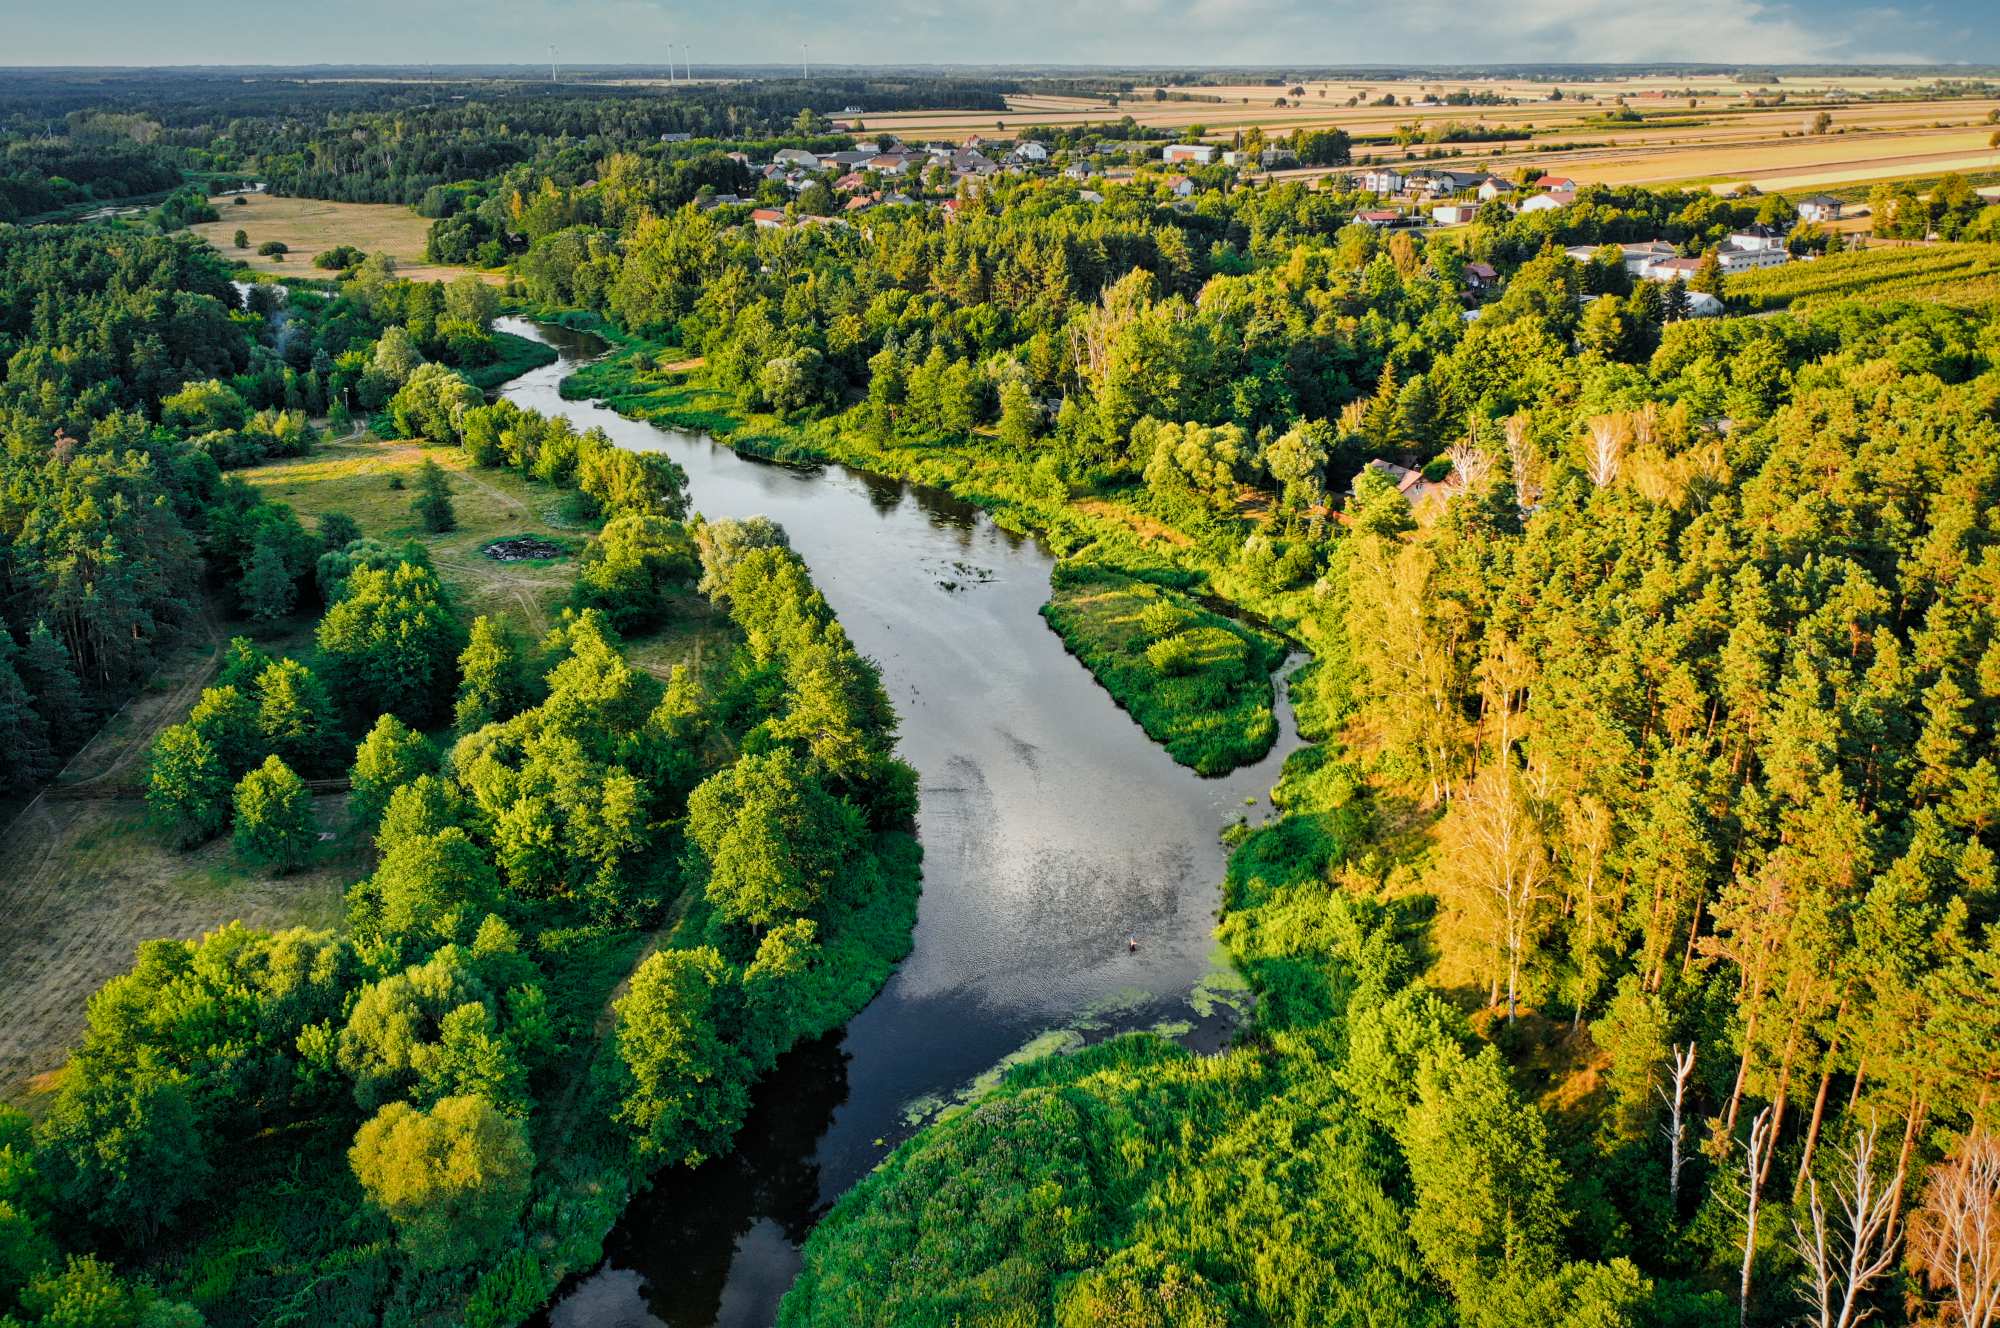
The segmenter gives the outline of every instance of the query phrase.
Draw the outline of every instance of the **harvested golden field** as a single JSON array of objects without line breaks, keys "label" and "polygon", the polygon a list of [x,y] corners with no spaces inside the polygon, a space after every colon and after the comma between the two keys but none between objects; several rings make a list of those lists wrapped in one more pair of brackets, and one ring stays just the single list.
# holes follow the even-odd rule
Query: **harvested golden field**
[{"label": "harvested golden field", "polygon": [[[329,274],[313,266],[313,256],[342,244],[351,245],[367,253],[385,252],[397,260],[399,275],[421,280],[449,279],[470,269],[424,262],[425,239],[430,222],[406,206],[391,204],[346,203],[248,193],[240,205],[223,196],[212,199],[221,220],[193,226],[192,231],[232,259],[241,259],[257,272],[288,276],[325,277]],[[281,259],[257,255],[259,245],[276,240],[291,250]],[[250,248],[236,249],[232,238],[237,229],[246,230]]]},{"label": "harvested golden field", "polygon": [[[1255,127],[1274,137],[1302,129],[1341,128],[1357,138],[1356,156],[1387,162],[1422,160],[1431,147],[1376,141],[1410,124],[1429,127],[1455,123],[1526,132],[1526,139],[1444,145],[1453,166],[1510,172],[1530,166],[1593,183],[1730,186],[1747,182],[1767,190],[1804,190],[1925,175],[2000,168],[2000,155],[1986,146],[2000,102],[1992,99],[1916,99],[1875,102],[1846,101],[1842,94],[1911,93],[1920,81],[1888,78],[1792,79],[1762,90],[1721,77],[1685,78],[1655,76],[1562,85],[1562,99],[1552,99],[1558,85],[1519,81],[1310,80],[1290,85],[1174,86],[1136,89],[1118,98],[1012,96],[1008,112],[924,111],[864,116],[865,129],[922,139],[1031,134],[1038,128],[1110,122],[1128,115],[1143,126],[1187,131],[1221,143]],[[1492,95],[1518,103],[1492,106],[1436,104],[1458,91]],[[1620,99],[1643,119],[1633,124],[1605,121]],[[1809,135],[1803,131],[1821,109],[1831,115],[1833,133]],[[1752,106],[1751,93],[1781,91],[1789,100],[1781,105]],[[1317,180],[1324,168],[1279,173]],[[1395,105],[1371,104],[1393,95]]]}]

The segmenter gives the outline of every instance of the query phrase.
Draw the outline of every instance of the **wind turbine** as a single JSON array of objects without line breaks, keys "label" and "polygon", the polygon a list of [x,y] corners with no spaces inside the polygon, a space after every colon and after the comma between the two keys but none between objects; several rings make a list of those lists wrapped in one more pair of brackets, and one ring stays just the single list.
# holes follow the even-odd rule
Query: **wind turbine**
[{"label": "wind turbine", "polygon": [[556,55],[557,49],[554,44],[550,44],[548,49],[550,61],[550,80],[553,85],[557,82],[556,63]]},{"label": "wind turbine", "polygon": [[807,45],[804,41],[800,43],[801,57],[802,80],[809,79],[809,71],[807,63]]}]

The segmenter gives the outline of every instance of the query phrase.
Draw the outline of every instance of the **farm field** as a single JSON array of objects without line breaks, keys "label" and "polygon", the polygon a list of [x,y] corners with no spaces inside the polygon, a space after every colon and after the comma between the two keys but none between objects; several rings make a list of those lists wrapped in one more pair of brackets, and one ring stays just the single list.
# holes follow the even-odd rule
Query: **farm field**
[{"label": "farm field", "polygon": [[[403,205],[336,202],[256,193],[236,196],[246,199],[240,206],[223,197],[212,199],[221,220],[192,226],[192,231],[231,259],[245,261],[255,272],[286,276],[324,277],[328,274],[311,266],[314,255],[345,243],[368,253],[385,252],[397,260],[399,276],[420,280],[450,279],[470,269],[424,262],[424,250],[429,221]],[[283,259],[258,255],[257,246],[275,239],[291,250]],[[237,250],[232,241],[237,228],[247,231],[250,248]]]},{"label": "farm field", "polygon": [[1871,249],[1742,274],[1731,279],[1727,292],[1732,305],[1746,311],[1803,308],[1838,300],[1915,300],[1971,309],[2000,306],[2000,245],[1962,243]]},{"label": "farm field", "polygon": [[[1878,102],[1827,101],[1821,94],[1837,87],[1852,95],[1914,91],[1916,79],[1843,79],[1817,85],[1801,81],[1780,84],[1789,101],[1781,106],[1751,106],[1752,88],[1721,78],[1689,79],[1633,78],[1568,86],[1563,101],[1548,100],[1555,85],[1505,81],[1307,81],[1302,98],[1270,85],[1163,87],[1163,93],[1201,100],[1153,100],[1151,88],[1137,88],[1114,104],[1110,99],[1035,95],[1010,98],[1008,113],[929,111],[864,116],[865,129],[925,139],[1032,132],[1036,128],[1114,121],[1128,115],[1143,126],[1168,129],[1200,129],[1209,141],[1226,141],[1254,127],[1274,136],[1311,128],[1340,128],[1359,138],[1392,134],[1402,125],[1458,122],[1527,130],[1532,139],[1452,145],[1454,165],[1508,171],[1531,165],[1588,182],[1728,187],[1749,181],[1764,189],[1802,189],[1993,168],[2000,154],[1986,146],[2000,102],[1992,99],[1918,99]],[[1410,105],[1463,89],[1521,101],[1517,106]],[[1419,160],[1427,148],[1357,142],[1356,154],[1378,161]],[[1607,126],[1601,118],[1620,98],[1651,123]],[[1832,115],[1835,133],[1809,136],[1801,131],[1819,108]],[[1312,169],[1288,174],[1315,179],[1326,172]],[[1397,98],[1394,106],[1369,105],[1387,94]],[[1296,104],[1275,107],[1279,95]]]}]

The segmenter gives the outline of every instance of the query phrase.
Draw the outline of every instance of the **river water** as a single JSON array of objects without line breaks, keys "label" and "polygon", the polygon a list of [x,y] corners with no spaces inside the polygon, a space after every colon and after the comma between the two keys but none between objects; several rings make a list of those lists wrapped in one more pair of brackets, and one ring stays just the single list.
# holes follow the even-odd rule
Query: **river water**
[{"label": "river water", "polygon": [[841,1032],[790,1053],[760,1087],[735,1154],[692,1172],[664,1173],[612,1232],[604,1267],[566,1288],[546,1318],[556,1328],[767,1328],[799,1267],[798,1249],[816,1219],[934,1109],[1015,1052],[1163,1024],[1202,1049],[1226,1040],[1233,1015],[1204,997],[1219,986],[1213,934],[1226,855],[1218,833],[1237,817],[1262,818],[1283,757],[1298,744],[1288,704],[1279,703],[1280,739],[1264,762],[1209,780],[1173,763],[1107,695],[1040,618],[1054,558],[1038,541],[1002,530],[979,510],[942,493],[833,465],[798,469],[747,459],[708,438],[625,419],[601,405],[561,400],[559,382],[602,345],[585,334],[503,318],[503,329],[555,345],[562,360],[512,380],[502,393],[520,405],[603,429],[623,447],[668,453],[687,471],[693,507],[709,519],[765,515],[782,524],[857,648],[877,662],[901,722],[900,754],[918,770],[924,883],[912,951],[878,997]]}]

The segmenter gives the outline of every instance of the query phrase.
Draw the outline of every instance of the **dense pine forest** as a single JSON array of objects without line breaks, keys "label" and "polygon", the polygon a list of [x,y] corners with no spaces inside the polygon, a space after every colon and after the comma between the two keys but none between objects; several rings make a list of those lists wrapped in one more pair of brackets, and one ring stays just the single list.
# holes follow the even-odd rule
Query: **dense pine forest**
[{"label": "dense pine forest", "polygon": [[[152,223],[0,228],[1,775],[29,798],[179,643],[213,640],[215,675],[153,745],[144,788],[153,834],[188,851],[226,839],[236,871],[284,876],[313,852],[312,789],[336,783],[373,853],[337,927],[157,940],[89,1002],[86,1034],[31,1116],[0,1112],[0,1324],[519,1323],[598,1257],[610,1222],[647,1178],[730,1150],[756,1084],[784,1051],[853,1017],[907,951],[918,891],[917,792],[875,664],[858,654],[779,526],[702,520],[677,465],[481,393],[522,351],[493,326],[505,308],[597,329],[614,348],[563,389],[781,461],[831,460],[952,490],[1060,552],[1047,623],[1176,761],[1217,774],[1270,749],[1273,673],[1290,639],[1312,658],[1287,684],[1302,734],[1264,823],[1235,825],[1218,935],[1256,1000],[1232,1047],[1207,1056],[1146,1033],[1035,1061],[899,1147],[819,1223],[779,1320],[786,1325],[1780,1325],[1991,1325],[2000,1303],[2000,617],[2000,310],[1876,299],[1754,317],[1692,318],[1686,286],[1633,280],[1617,244],[1660,239],[1691,256],[1753,224],[1838,264],[1840,244],[1779,198],[1585,187],[1573,205],[1425,237],[1356,223],[1365,195],[1207,174],[1181,199],[1154,173],[1107,185],[1025,175],[831,221],[800,197],[775,225],[712,195],[756,190],[722,146],[830,141],[783,88],[683,102],[600,96],[419,110],[415,88],[306,122],[244,109],[220,165],[311,196],[413,202],[434,219],[433,257],[508,266],[504,284],[410,282],[360,254],[325,280],[234,287],[222,256]],[[422,541],[371,538],[338,512],[312,520],[229,473],[366,427],[556,493],[587,542],[560,621],[538,640],[462,606]],[[659,679],[628,661],[624,642],[700,610],[724,622],[730,649]],[[1935,200],[1956,235],[1993,236],[2000,212],[1952,189]],[[434,466],[411,499],[424,530],[450,529],[452,487]],[[159,104],[165,145],[219,142],[195,106]]]}]

